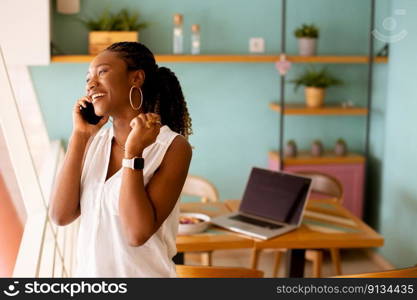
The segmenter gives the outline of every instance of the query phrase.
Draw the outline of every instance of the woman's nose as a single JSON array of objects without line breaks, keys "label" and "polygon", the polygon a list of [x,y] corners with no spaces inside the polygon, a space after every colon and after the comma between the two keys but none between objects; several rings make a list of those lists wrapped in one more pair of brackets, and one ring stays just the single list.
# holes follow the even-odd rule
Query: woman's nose
[{"label": "woman's nose", "polygon": [[90,80],[87,84],[86,89],[88,93],[89,91],[97,86],[97,84],[95,80]]}]

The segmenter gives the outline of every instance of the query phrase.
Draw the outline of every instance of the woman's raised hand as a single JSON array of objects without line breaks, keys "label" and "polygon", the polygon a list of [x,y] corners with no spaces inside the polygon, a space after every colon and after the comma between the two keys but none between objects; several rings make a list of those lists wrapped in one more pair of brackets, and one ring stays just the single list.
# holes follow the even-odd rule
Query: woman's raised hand
[{"label": "woman's raised hand", "polygon": [[159,115],[154,113],[142,113],[137,116],[131,120],[130,124],[131,130],[126,141],[125,146],[125,154],[128,154],[130,156],[139,156],[145,148],[155,142],[158,135],[160,131],[161,125],[161,120]]}]

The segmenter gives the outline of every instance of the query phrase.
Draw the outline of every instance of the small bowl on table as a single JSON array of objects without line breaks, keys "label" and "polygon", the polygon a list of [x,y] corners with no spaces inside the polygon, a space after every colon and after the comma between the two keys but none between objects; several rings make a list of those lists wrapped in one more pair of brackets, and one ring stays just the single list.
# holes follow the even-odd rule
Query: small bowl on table
[{"label": "small bowl on table", "polygon": [[208,228],[210,220],[210,217],[204,214],[198,213],[180,213],[179,220],[178,235],[188,235],[193,234],[200,233],[204,231]]}]

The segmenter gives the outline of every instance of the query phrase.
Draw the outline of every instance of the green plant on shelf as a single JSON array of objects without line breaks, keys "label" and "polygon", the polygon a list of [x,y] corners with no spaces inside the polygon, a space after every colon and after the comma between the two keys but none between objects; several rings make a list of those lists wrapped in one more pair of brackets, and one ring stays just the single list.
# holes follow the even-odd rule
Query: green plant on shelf
[{"label": "green plant on shelf", "polygon": [[319,29],[313,24],[303,24],[299,27],[295,29],[294,34],[297,38],[318,38],[319,36]]},{"label": "green plant on shelf", "polygon": [[117,13],[112,13],[106,9],[96,18],[90,18],[86,19],[84,18],[77,18],[91,31],[138,31],[147,27],[149,23],[145,22],[139,22],[139,13],[130,13],[127,9],[123,9]]},{"label": "green plant on shelf", "polygon": [[329,73],[326,68],[321,69],[317,70],[311,67],[301,74],[296,78],[289,81],[295,84],[295,91],[301,86],[311,87],[326,88],[332,86],[344,84],[342,80],[338,79]]}]

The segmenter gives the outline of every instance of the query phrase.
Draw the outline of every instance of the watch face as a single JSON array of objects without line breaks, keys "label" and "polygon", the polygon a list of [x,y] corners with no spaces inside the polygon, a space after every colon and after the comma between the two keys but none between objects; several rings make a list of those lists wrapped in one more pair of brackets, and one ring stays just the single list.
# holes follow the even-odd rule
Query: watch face
[{"label": "watch face", "polygon": [[143,169],[144,167],[144,159],[142,158],[134,158],[133,165],[133,167],[135,170],[139,169]]}]

